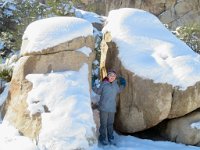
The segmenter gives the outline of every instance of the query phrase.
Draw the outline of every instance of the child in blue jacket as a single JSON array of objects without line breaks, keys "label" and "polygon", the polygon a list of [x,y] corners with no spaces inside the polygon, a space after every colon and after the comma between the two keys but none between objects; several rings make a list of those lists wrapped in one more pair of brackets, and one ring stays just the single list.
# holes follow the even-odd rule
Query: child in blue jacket
[{"label": "child in blue jacket", "polygon": [[[114,118],[116,110],[116,98],[117,94],[121,92],[125,87],[126,86],[126,82],[124,78],[120,77],[119,78],[120,85],[119,86],[116,79],[117,77],[115,71],[109,71],[107,76],[102,82],[99,88],[95,87],[94,89],[93,87],[94,92],[100,95],[99,107],[100,115],[100,123],[99,134],[100,132],[99,138],[99,142],[103,145],[107,145],[108,143],[109,142],[110,144],[114,144],[113,128]],[[108,142],[107,141],[108,138]]]}]

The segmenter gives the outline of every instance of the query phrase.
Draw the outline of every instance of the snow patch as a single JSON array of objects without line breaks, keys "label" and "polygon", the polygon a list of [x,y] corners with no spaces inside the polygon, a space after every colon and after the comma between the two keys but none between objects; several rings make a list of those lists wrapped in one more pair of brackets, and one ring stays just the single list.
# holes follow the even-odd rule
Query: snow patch
[{"label": "snow patch", "polygon": [[27,39],[27,44],[23,46],[22,44],[21,53],[22,54],[41,51],[50,47],[52,47],[58,45],[58,44],[66,42],[78,37],[82,37],[80,36],[86,37],[90,35],[93,35],[93,29],[92,24],[85,20],[79,18],[73,17],[51,17],[53,18],[42,19],[34,22],[29,25],[26,29],[23,36],[24,43]]},{"label": "snow patch", "polygon": [[8,122],[4,120],[2,124],[0,124],[0,150],[19,150],[17,149],[24,150],[39,150],[35,144],[28,138],[24,136],[20,136],[20,135],[17,129],[15,128]]},{"label": "snow patch", "polygon": [[193,123],[189,126],[191,126],[191,128],[200,130],[200,121],[198,122]]},{"label": "snow patch", "polygon": [[92,52],[91,48],[85,46],[81,48],[76,50],[77,51],[84,53],[85,55],[89,57],[90,53]]},{"label": "snow patch", "polygon": [[122,9],[114,10],[110,12],[107,19],[107,23],[103,30],[103,33],[110,32],[112,36],[112,40],[116,43],[119,50],[119,57],[126,69],[127,69],[144,78],[151,79],[156,83],[166,83],[185,89],[189,86],[193,85],[200,80],[200,56],[194,52],[182,41],[177,38],[161,23],[157,17],[149,13],[142,10],[127,8]]}]

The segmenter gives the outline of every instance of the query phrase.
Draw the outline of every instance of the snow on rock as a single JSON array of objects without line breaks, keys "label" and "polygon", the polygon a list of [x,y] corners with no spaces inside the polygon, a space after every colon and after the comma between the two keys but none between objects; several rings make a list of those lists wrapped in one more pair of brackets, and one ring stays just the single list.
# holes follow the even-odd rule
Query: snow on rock
[{"label": "snow on rock", "polygon": [[71,40],[75,38],[83,36],[84,37],[86,37],[90,35],[93,35],[93,29],[92,24],[85,20],[79,18],[73,17],[51,17],[53,18],[49,18],[36,21],[31,23],[26,29],[23,36],[23,40],[28,42],[24,45],[22,45],[21,50],[21,54],[24,54],[34,52],[38,52],[43,50],[57,45]]},{"label": "snow on rock", "polygon": [[83,53],[87,56],[89,57],[90,53],[92,52],[91,48],[84,46],[86,47],[83,47],[77,50],[78,51]]},{"label": "snow on rock", "polygon": [[75,9],[75,13],[76,17],[85,19],[86,20],[90,22],[91,23],[98,23],[102,24],[103,23],[103,19],[102,16],[100,16],[97,14],[93,12],[90,12],[78,9]]},{"label": "snow on rock", "polygon": [[4,90],[0,95],[0,106],[4,103],[8,95],[9,89],[9,83],[6,83],[5,86]]},{"label": "snow on rock", "polygon": [[58,72],[46,74],[30,74],[25,77],[33,83],[33,88],[28,94],[27,102],[28,104],[28,110],[33,114],[40,112],[42,117],[42,128],[39,135],[39,143],[41,150],[51,149],[66,150],[77,149],[82,148],[87,149],[95,140],[94,134],[95,128],[95,124],[93,120],[88,80],[88,67],[85,63],[79,71],[72,71]]},{"label": "snow on rock", "polygon": [[2,119],[1,114],[1,108],[4,103],[6,100],[8,95],[10,84],[11,83],[6,83],[6,82],[0,79],[1,84],[4,84],[4,88],[3,91],[0,95],[0,123]]},{"label": "snow on rock", "polygon": [[188,146],[181,144],[177,144],[172,142],[162,141],[155,141],[143,139],[141,139],[131,136],[125,136],[115,135],[117,144],[116,146],[104,146],[104,148],[94,148],[89,150],[199,150],[199,147],[189,146]]},{"label": "snow on rock", "polygon": [[35,144],[28,138],[24,136],[20,136],[20,135],[17,129],[16,129],[10,124],[6,121],[4,120],[2,124],[0,124],[0,150],[39,150]]},{"label": "snow on rock", "polygon": [[96,60],[92,63],[95,65],[99,65],[99,61],[97,60]]},{"label": "snow on rock", "polygon": [[198,122],[193,123],[189,126],[191,126],[191,128],[200,130],[200,121]]},{"label": "snow on rock", "polygon": [[178,39],[153,15],[149,13],[142,10],[127,8],[122,9],[114,10],[110,12],[107,19],[107,23],[103,30],[103,33],[110,32],[113,40],[117,45],[119,52],[118,56],[122,62],[126,69],[127,69],[144,78],[153,79],[155,83],[168,83],[174,86],[178,86],[183,89],[193,85],[198,81],[200,81],[200,56],[191,50],[185,43]]}]

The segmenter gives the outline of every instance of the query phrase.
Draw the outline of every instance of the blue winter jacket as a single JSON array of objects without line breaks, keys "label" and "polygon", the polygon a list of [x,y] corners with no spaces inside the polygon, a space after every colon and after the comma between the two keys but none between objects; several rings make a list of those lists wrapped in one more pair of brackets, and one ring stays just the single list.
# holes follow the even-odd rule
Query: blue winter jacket
[{"label": "blue winter jacket", "polygon": [[97,87],[93,88],[93,90],[96,94],[100,95],[99,108],[100,111],[109,112],[116,112],[116,98],[117,94],[121,92],[125,87],[125,85],[121,85],[119,86],[117,82],[117,80],[116,80],[111,83],[107,81],[103,81],[98,89]]}]

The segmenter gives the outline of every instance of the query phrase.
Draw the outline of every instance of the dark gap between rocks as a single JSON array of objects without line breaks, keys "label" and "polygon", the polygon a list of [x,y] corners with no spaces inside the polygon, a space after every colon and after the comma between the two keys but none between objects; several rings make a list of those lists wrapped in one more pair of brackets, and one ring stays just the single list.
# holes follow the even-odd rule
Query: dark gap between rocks
[{"label": "dark gap between rocks", "polygon": [[168,141],[168,139],[162,135],[160,131],[164,128],[165,128],[166,124],[166,122],[169,120],[165,120],[163,121],[157,125],[153,127],[142,131],[136,132],[131,134],[123,133],[116,131],[119,133],[117,134],[128,135],[136,137],[143,139],[147,139],[155,141]]}]

